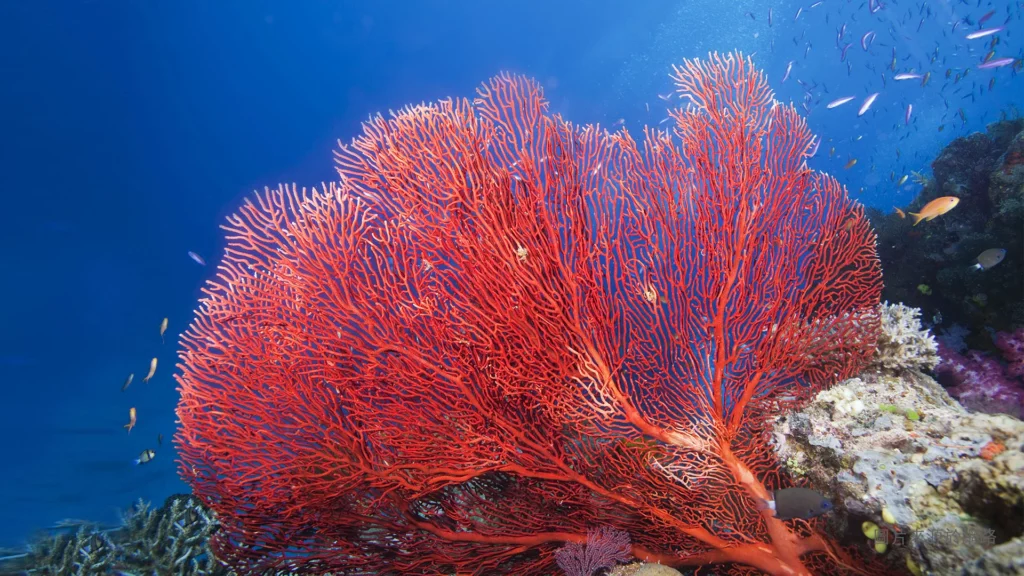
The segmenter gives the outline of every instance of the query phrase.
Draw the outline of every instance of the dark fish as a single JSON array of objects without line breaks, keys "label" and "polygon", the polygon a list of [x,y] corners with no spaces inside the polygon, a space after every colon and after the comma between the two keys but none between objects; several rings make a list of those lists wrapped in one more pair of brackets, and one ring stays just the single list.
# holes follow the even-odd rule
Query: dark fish
[{"label": "dark fish", "polygon": [[1006,249],[994,249],[996,248],[983,251],[976,259],[977,263],[971,268],[979,270],[987,270],[1002,262],[1006,254]]},{"label": "dark fish", "polygon": [[126,390],[130,385],[132,382],[134,377],[134,373],[130,373],[123,385],[121,389],[122,392]]},{"label": "dark fish", "polygon": [[162,445],[163,434],[158,434],[158,439],[157,437],[158,443],[158,445]]},{"label": "dark fish", "polygon": [[134,464],[136,465],[145,464],[151,461],[155,456],[155,451],[151,449],[146,449],[140,454],[139,458],[135,459]]},{"label": "dark fish", "polygon": [[816,491],[798,487],[778,490],[774,491],[774,500],[760,503],[758,508],[762,510],[767,509],[772,510],[775,517],[782,519],[792,519],[796,518],[809,519],[830,511],[833,507],[832,503]]}]

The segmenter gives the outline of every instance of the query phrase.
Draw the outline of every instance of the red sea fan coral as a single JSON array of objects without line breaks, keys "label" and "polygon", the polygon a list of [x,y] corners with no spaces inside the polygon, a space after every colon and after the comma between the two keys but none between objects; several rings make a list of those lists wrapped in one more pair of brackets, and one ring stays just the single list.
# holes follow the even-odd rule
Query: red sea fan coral
[{"label": "red sea fan coral", "polygon": [[674,134],[647,129],[639,144],[630,134],[571,124],[549,113],[539,85],[523,77],[499,76],[480,88],[478,98],[415,106],[365,124],[364,134],[336,153],[340,181],[309,193],[288,186],[267,192],[229,219],[227,252],[182,343],[178,437],[182,475],[223,524],[212,544],[220,557],[245,574],[281,569],[304,573],[365,574],[551,574],[559,547],[584,540],[592,526],[608,526],[631,533],[633,556],[675,565],[729,564],[715,570],[783,574],[838,573],[852,562],[808,521],[780,521],[756,511],[755,500],[788,483],[779,471],[765,433],[766,417],[859,370],[873,353],[881,279],[872,233],[861,209],[834,178],[811,171],[805,162],[814,140],[794,108],[775,103],[764,76],[740,56],[713,56],[706,62],[688,61],[675,70],[674,79],[688,106],[672,112]]}]

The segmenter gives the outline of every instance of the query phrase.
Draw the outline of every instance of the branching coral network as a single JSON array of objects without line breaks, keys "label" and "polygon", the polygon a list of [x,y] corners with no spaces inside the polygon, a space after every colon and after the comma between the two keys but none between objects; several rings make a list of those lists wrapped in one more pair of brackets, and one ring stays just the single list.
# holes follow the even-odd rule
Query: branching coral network
[{"label": "branching coral network", "polygon": [[339,181],[309,192],[286,185],[249,201],[226,225],[228,249],[183,340],[180,362],[180,473],[223,523],[212,546],[233,568],[250,573],[275,569],[342,574],[550,574],[561,546],[585,541],[592,528],[605,525],[630,534],[632,555],[677,566],[719,564],[718,570],[795,575],[867,570],[805,520],[779,520],[756,510],[756,502],[789,482],[780,472],[766,438],[765,419],[862,368],[874,351],[881,280],[873,234],[861,209],[833,177],[810,170],[805,161],[817,144],[794,108],[776,102],[764,76],[740,55],[716,55],[677,66],[672,77],[687,106],[672,111],[673,132],[646,129],[642,137],[572,124],[549,112],[538,83],[503,74],[481,87],[477,98],[414,106],[366,122],[363,135],[337,150]]}]

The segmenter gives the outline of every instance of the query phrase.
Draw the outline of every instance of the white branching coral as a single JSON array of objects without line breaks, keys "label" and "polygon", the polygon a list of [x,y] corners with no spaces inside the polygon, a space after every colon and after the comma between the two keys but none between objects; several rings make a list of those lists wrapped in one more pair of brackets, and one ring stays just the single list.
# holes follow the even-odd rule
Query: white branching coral
[{"label": "white branching coral", "polygon": [[885,302],[880,305],[882,329],[877,342],[877,351],[872,363],[872,367],[889,371],[899,371],[907,369],[932,370],[939,361],[936,339],[920,322],[920,310],[899,303],[891,304]]},{"label": "white branching coral", "polygon": [[83,576],[106,574],[155,574],[171,576],[221,576],[230,573],[214,556],[208,540],[220,526],[214,515],[192,495],[179,495],[170,497],[160,509],[154,509],[141,500],[130,510],[122,515],[122,526],[102,530],[96,525],[80,521],[61,521],[59,528],[78,528],[74,532],[42,535],[23,553],[0,557],[0,574],[25,574]]}]

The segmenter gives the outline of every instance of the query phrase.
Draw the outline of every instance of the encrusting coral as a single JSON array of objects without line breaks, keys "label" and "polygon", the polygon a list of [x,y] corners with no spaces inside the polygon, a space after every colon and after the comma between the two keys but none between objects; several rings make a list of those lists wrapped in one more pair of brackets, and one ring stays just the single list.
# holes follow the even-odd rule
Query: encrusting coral
[{"label": "encrusting coral", "polygon": [[[1024,533],[1021,514],[1024,506],[1024,423],[1004,415],[973,414],[964,410],[934,380],[915,370],[896,375],[867,372],[818,395],[810,405],[776,420],[774,435],[777,454],[794,476],[804,477],[808,486],[826,495],[837,507],[828,520],[830,529],[841,535],[867,521],[876,524],[884,538],[872,538],[866,528],[861,540],[867,548],[884,542],[885,547],[874,551],[896,570],[908,560],[931,574],[960,574],[960,568],[999,546],[1016,546]],[[905,417],[912,409],[918,420]]]},{"label": "encrusting coral", "polygon": [[11,557],[7,563],[0,562],[0,574],[17,574],[81,576],[117,573],[134,575],[153,574],[172,576],[217,576],[231,574],[215,560],[208,547],[209,536],[218,529],[218,524],[212,513],[190,495],[176,495],[167,499],[162,507],[155,510],[141,500],[123,515],[122,526],[111,529],[101,529],[95,524],[82,523],[73,533],[48,534],[31,543],[27,552],[19,557]]}]

